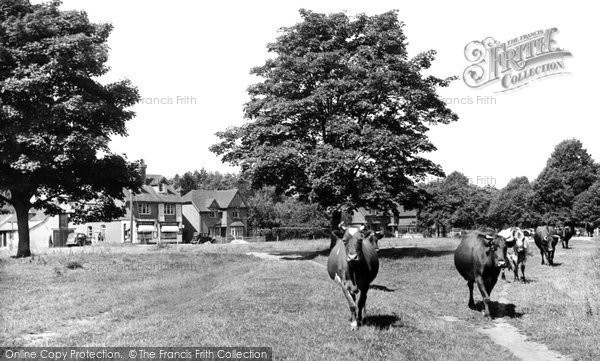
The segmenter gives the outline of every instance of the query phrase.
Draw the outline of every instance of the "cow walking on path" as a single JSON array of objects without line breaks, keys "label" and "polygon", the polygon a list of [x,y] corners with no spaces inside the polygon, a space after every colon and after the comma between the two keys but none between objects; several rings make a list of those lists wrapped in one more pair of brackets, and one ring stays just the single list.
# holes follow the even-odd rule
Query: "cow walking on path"
[{"label": "cow walking on path", "polygon": [[473,295],[474,284],[476,284],[483,298],[484,306],[484,314],[486,318],[490,317],[489,307],[490,295],[497,281],[501,269],[507,266],[506,256],[508,246],[512,247],[515,242],[507,242],[504,237],[497,235],[493,237],[476,231],[465,235],[456,250],[454,256],[455,265],[458,271],[467,282],[469,290],[469,300],[468,305],[472,310],[475,306]]},{"label": "cow walking on path", "polygon": [[545,258],[550,266],[554,264],[554,255],[557,244],[561,237],[557,233],[554,227],[544,226],[537,227],[534,235],[534,239],[536,246],[540,249],[541,259],[541,264],[544,265],[545,263]]},{"label": "cow walking on path", "polygon": [[337,241],[329,256],[328,261],[327,268],[330,278],[337,282],[341,287],[343,293],[349,305],[351,316],[351,326],[354,330],[361,324],[364,318],[366,300],[370,283],[376,278],[379,267],[377,252],[377,242],[383,235],[372,232],[364,233],[364,226],[357,228],[349,227],[347,229],[340,224],[340,228],[344,231],[343,235],[335,234]]},{"label": "cow walking on path", "polygon": [[[522,230],[517,227],[512,227],[507,229],[503,230],[498,233],[500,236],[504,237],[507,242],[512,243],[514,242],[514,246],[507,248],[507,256],[508,268],[513,270],[514,274],[513,281],[519,281],[519,268],[521,272],[521,281],[526,283],[525,273],[525,269],[528,252],[529,243],[533,241],[533,230]],[[505,280],[505,270],[503,267],[502,272],[502,279]]]}]

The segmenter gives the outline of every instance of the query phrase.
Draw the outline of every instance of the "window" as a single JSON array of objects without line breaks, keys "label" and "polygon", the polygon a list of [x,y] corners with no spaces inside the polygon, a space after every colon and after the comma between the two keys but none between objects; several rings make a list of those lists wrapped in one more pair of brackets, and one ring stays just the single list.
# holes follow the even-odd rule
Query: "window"
[{"label": "window", "polygon": [[243,232],[244,228],[242,227],[231,227],[230,232],[231,236],[232,236],[235,238],[243,237]]},{"label": "window", "polygon": [[150,207],[150,205],[146,203],[140,203],[142,204],[138,204],[138,213],[141,214],[151,214]]},{"label": "window", "polygon": [[165,187],[163,183],[160,183],[158,189],[159,187],[159,192],[161,192],[161,193],[165,191]]},{"label": "window", "polygon": [[210,210],[209,214],[209,218],[218,218],[218,212],[215,210]]},{"label": "window", "polygon": [[167,215],[174,215],[175,213],[175,205],[173,204],[165,204],[164,207],[164,214]]},{"label": "window", "polygon": [[162,240],[166,240],[177,239],[178,232],[161,232],[161,238]]},{"label": "window", "polygon": [[240,218],[240,212],[236,210],[234,211],[232,211],[232,217],[235,218]]}]

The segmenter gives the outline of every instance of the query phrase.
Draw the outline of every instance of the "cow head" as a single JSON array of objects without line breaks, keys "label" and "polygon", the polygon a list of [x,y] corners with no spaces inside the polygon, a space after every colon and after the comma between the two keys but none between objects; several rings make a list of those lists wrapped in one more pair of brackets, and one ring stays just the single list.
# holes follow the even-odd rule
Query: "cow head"
[{"label": "cow head", "polygon": [[360,259],[362,252],[362,242],[365,237],[363,233],[364,225],[362,225],[358,228],[354,227],[346,227],[342,224],[340,224],[340,228],[344,233],[342,239],[344,246],[346,252],[347,262],[356,262]]},{"label": "cow head", "polygon": [[507,248],[514,246],[515,242],[513,241],[508,241],[502,236],[498,234],[497,236],[482,235],[483,237],[484,243],[487,249],[486,253],[490,256],[491,261],[493,265],[497,267],[504,268],[508,266],[507,259]]},{"label": "cow head", "polygon": [[518,252],[522,252],[527,246],[528,241],[532,240],[532,233],[527,230],[522,230],[517,227],[512,227],[507,229],[506,229],[499,232],[498,235],[503,237],[509,247],[515,246],[515,247]]}]

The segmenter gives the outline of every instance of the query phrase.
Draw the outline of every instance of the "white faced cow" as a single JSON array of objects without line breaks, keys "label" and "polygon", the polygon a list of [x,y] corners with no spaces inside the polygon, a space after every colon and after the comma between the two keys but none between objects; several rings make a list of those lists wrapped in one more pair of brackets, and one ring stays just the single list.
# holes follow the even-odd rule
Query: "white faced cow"
[{"label": "white faced cow", "polygon": [[[524,271],[526,263],[528,248],[529,243],[533,241],[533,230],[522,230],[517,227],[512,227],[501,231],[497,234],[501,236],[510,244],[514,243],[514,246],[507,248],[507,254],[508,268],[512,269],[514,273],[514,281],[519,280],[518,272],[521,268],[521,281],[526,282]],[[505,279],[505,273],[503,268],[502,271],[502,279]]]},{"label": "white faced cow", "polygon": [[344,231],[343,235],[334,233],[337,239],[336,244],[329,255],[327,267],[330,278],[336,281],[341,287],[344,295],[349,305],[351,313],[351,326],[354,330],[362,323],[364,316],[368,289],[370,284],[377,276],[379,265],[377,253],[377,241],[384,236],[373,232],[364,233],[364,226],[357,228],[350,227],[346,229],[341,223],[340,228]]}]

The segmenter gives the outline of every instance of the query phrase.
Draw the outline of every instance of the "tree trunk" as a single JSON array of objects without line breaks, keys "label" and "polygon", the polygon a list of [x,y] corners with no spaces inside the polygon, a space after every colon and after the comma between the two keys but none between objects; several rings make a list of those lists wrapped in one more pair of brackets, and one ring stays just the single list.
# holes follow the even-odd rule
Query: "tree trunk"
[{"label": "tree trunk", "polygon": [[31,207],[29,203],[26,201],[15,200],[13,203],[15,210],[17,218],[18,234],[19,241],[18,245],[17,258],[27,257],[31,256],[30,247],[30,241],[29,226],[28,222],[29,218],[29,211]]},{"label": "tree trunk", "polygon": [[340,223],[341,223],[342,213],[341,211],[337,210],[333,212],[331,220],[331,233],[332,231],[330,242],[330,251],[334,247],[337,241],[337,237],[332,233],[337,230]]}]

